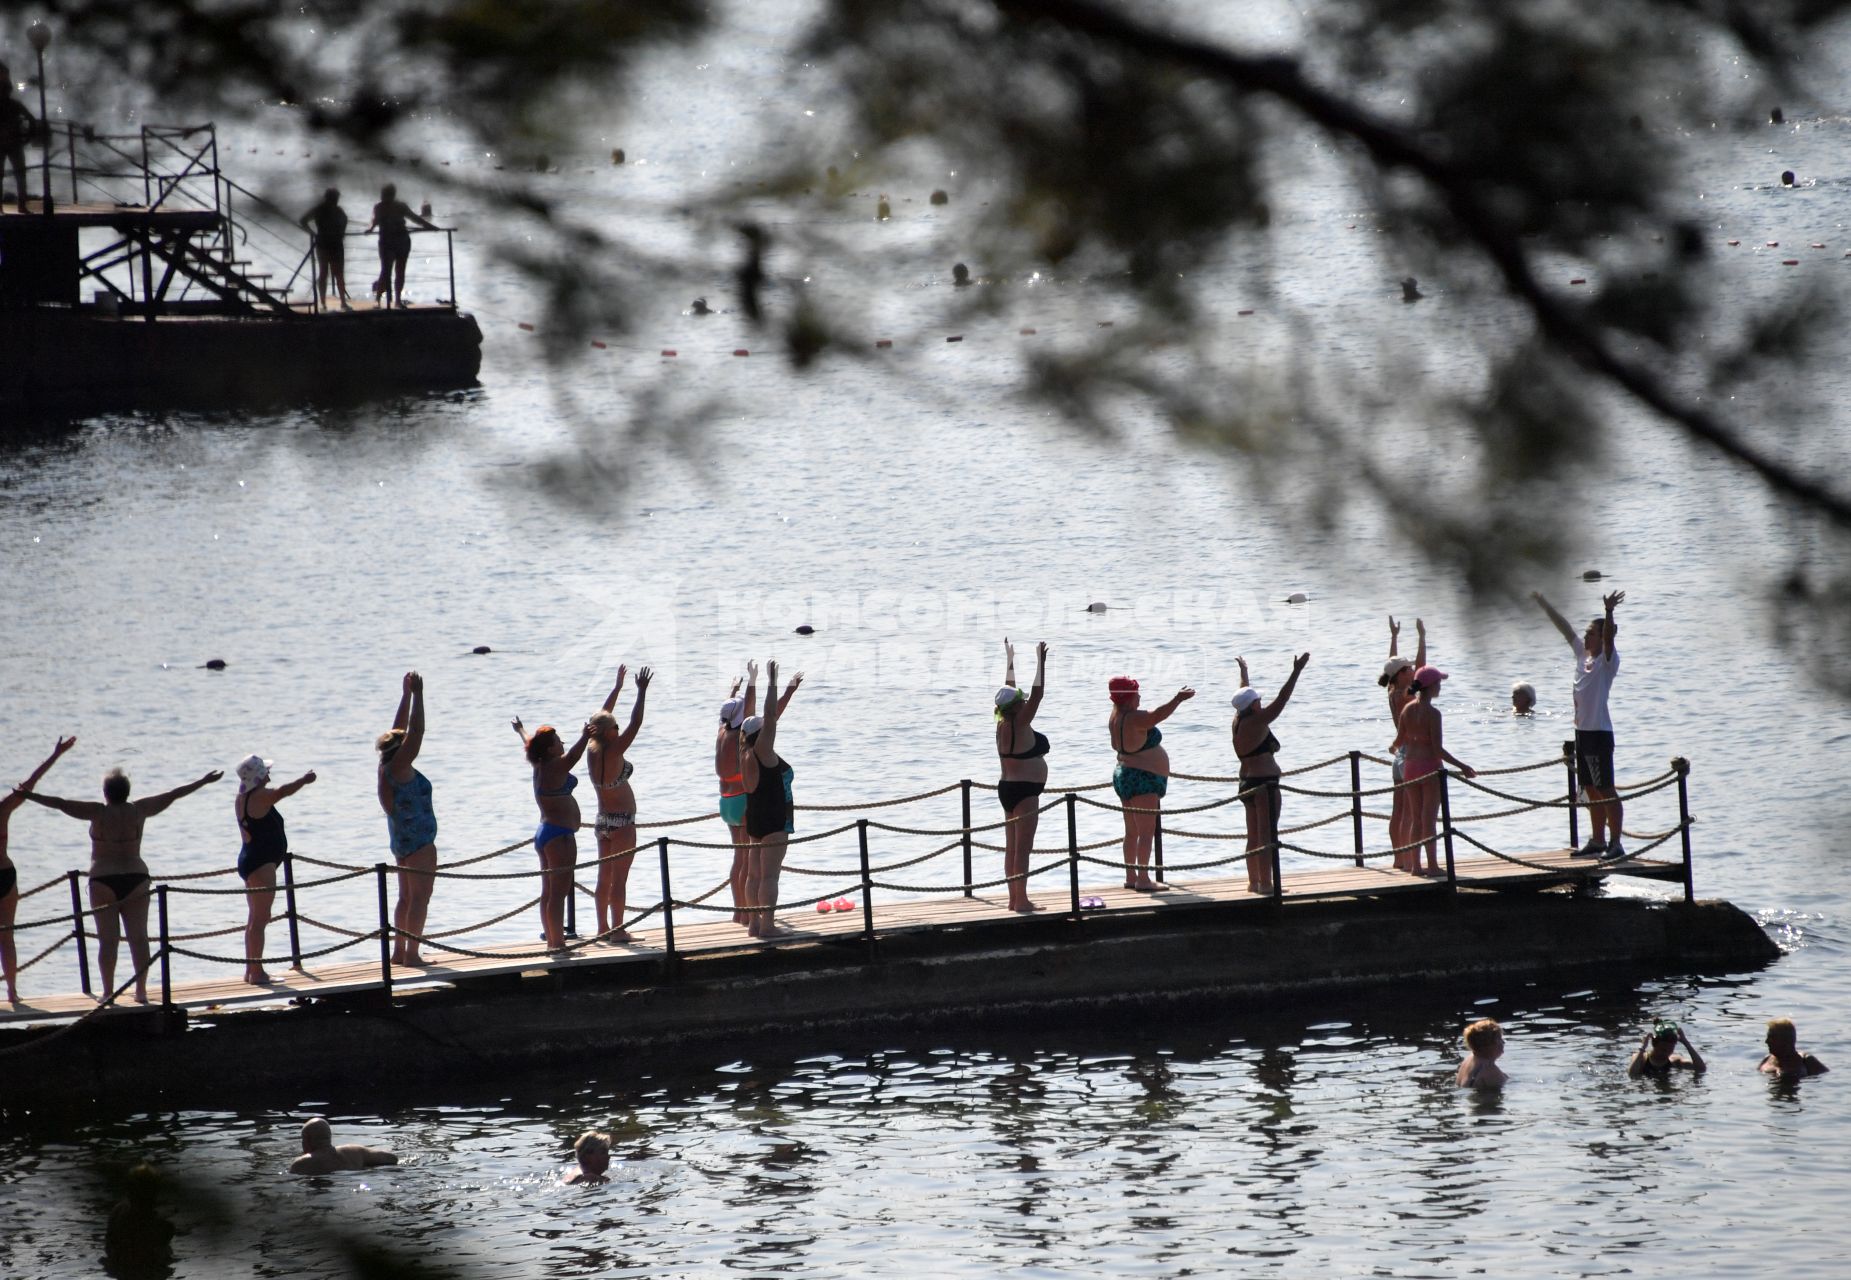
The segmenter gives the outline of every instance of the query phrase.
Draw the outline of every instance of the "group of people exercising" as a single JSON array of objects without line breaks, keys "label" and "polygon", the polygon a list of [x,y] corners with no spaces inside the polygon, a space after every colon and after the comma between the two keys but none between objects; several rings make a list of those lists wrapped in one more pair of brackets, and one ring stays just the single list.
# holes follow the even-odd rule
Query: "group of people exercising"
[{"label": "group of people exercising", "polygon": [[[598,851],[596,941],[625,943],[626,886],[635,851],[637,807],[629,753],[642,727],[651,670],[640,669],[627,725],[620,727],[614,710],[629,673],[622,665],[608,696],[570,744],[548,723],[529,732],[518,717],[512,721],[529,765],[540,822],[532,840],[541,865],[540,917],[546,948],[562,951],[581,822],[574,769],[586,759],[597,806],[592,828]],[[781,691],[773,660],[761,710],[755,661],[721,704],[714,749],[720,815],[731,833],[733,921],[757,939],[787,932],[775,919],[779,880],[794,821],[793,767],[777,753],[778,726],[804,676],[796,672]],[[18,877],[6,849],[6,818],[29,799],[91,824],[90,902],[97,921],[99,966],[106,994],[113,991],[119,940],[125,934],[135,967],[134,1000],[147,1002],[149,872],[140,854],[143,824],[175,801],[223,777],[218,769],[163,794],[131,801],[129,778],[118,768],[104,777],[102,804],[43,795],[33,789],[76,739],[62,737],[47,758],[0,803],[0,952],[10,1002],[18,1003],[13,933]],[[1443,718],[1434,701],[1447,674],[1428,664],[1426,628],[1416,619],[1416,656],[1399,655],[1399,623],[1389,618],[1389,656],[1380,675],[1394,723],[1394,793],[1390,827],[1396,868],[1413,875],[1440,875],[1436,845],[1442,764],[1474,774],[1444,747]],[[437,864],[437,827],[430,781],[416,768],[425,733],[424,681],[416,671],[405,673],[393,726],[377,740],[377,791],[398,873],[391,962],[417,967]],[[1009,910],[1026,914],[1039,909],[1028,893],[1028,868],[1048,773],[1049,739],[1033,726],[1044,698],[1048,645],[1037,644],[1034,680],[1025,691],[1017,680],[1014,644],[1004,638],[1005,678],[993,697],[1000,800],[1006,819],[1004,869]],[[1154,708],[1143,707],[1138,680],[1122,674],[1108,681],[1107,735],[1117,758],[1112,783],[1123,813],[1125,888],[1152,893],[1152,846],[1171,769],[1160,726],[1195,692],[1186,686]],[[1535,599],[1566,637],[1575,654],[1576,770],[1591,816],[1592,835],[1579,854],[1623,857],[1607,695],[1618,667],[1613,616],[1625,593],[1614,592],[1581,636],[1538,594]],[[1272,851],[1281,810],[1280,742],[1273,729],[1311,658],[1309,653],[1296,656],[1289,675],[1270,700],[1253,686],[1243,657],[1229,725],[1246,822],[1248,891],[1262,895],[1274,892]],[[242,843],[237,867],[248,888],[244,981],[269,984],[263,958],[279,867],[289,854],[280,802],[316,780],[313,770],[280,785],[271,779],[271,761],[254,754],[236,766],[239,789],[232,803]]]}]

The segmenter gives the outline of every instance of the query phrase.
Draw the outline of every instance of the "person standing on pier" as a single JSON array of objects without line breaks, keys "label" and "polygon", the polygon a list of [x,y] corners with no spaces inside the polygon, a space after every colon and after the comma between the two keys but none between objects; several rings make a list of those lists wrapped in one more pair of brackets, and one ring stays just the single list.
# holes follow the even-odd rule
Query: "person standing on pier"
[{"label": "person standing on pier", "polygon": [[[721,705],[715,744],[714,765],[720,791],[719,814],[728,831],[733,847],[733,858],[729,881],[734,908],[733,923],[749,925],[750,919],[744,910],[746,878],[750,844],[744,825],[747,801],[741,766],[740,730],[746,718],[755,713],[757,662],[748,662],[749,684],[735,677],[727,700]],[[740,696],[742,684],[746,685],[745,697]]]},{"label": "person standing on pier", "polygon": [[13,928],[18,902],[17,871],[8,851],[8,825],[11,813],[23,802],[24,796],[75,743],[75,736],[57,739],[52,752],[13,790],[0,797],[0,965],[3,969],[8,1002],[14,1005],[19,1003],[16,984],[17,958]]},{"label": "person standing on pier", "polygon": [[[1414,671],[1427,665],[1427,645],[1423,619],[1416,618],[1417,652],[1413,659],[1398,655],[1399,624],[1391,615],[1388,619],[1390,641],[1389,654],[1378,683],[1386,689],[1391,720],[1399,729],[1400,712],[1415,696],[1412,687]],[[1394,750],[1391,775],[1395,788],[1392,794],[1389,832],[1395,870],[1418,872],[1420,856],[1415,844],[1412,797],[1405,783],[1405,746]]]},{"label": "person standing on pier", "polygon": [[299,220],[299,225],[313,230],[313,246],[317,261],[317,297],[323,299],[328,298],[330,278],[336,286],[342,311],[353,311],[344,277],[344,241],[349,219],[339,204],[340,196],[338,189],[330,187],[324,193],[323,199]]},{"label": "person standing on pier", "polygon": [[410,966],[424,964],[419,949],[434,884],[437,824],[432,805],[432,788],[425,776],[413,767],[426,732],[422,676],[414,670],[403,677],[401,699],[392,729],[378,738],[377,797],[387,818],[391,849],[398,868],[398,896],[394,911],[394,941],[391,964]]},{"label": "person standing on pier", "polygon": [[[741,762],[741,743],[743,722],[756,716],[758,664],[748,660],[744,697],[739,698],[740,682],[735,679],[729,699],[722,704],[715,753],[715,767],[721,794],[719,813],[728,828],[735,850],[729,879],[735,908],[733,923],[750,926],[754,918],[747,907],[746,884],[751,854],[751,841],[745,825],[748,802]],[[804,677],[803,671],[792,674],[778,703],[778,716],[782,718]],[[786,804],[791,803],[791,770],[787,764],[784,770]],[[787,816],[787,835],[795,826]]]},{"label": "person standing on pier", "polygon": [[1625,597],[1623,590],[1603,596],[1604,616],[1593,619],[1582,637],[1577,637],[1570,623],[1537,591],[1531,595],[1572,647],[1577,665],[1574,684],[1576,776],[1589,812],[1590,836],[1575,856],[1603,857],[1614,862],[1625,857],[1622,839],[1623,806],[1618,794],[1614,772],[1614,734],[1608,708],[1609,694],[1620,664],[1616,646],[1615,610]]},{"label": "person standing on pier", "polygon": [[1039,820],[1039,800],[1049,775],[1046,757],[1051,746],[1046,736],[1031,727],[1043,699],[1047,645],[1044,641],[1036,646],[1037,667],[1031,690],[1025,694],[1016,684],[1014,645],[1005,637],[1005,682],[995,693],[996,745],[1000,760],[998,799],[1010,824],[1005,831],[1005,870],[1009,911],[1027,914],[1039,909],[1030,899],[1026,876]]},{"label": "person standing on pier", "polygon": [[[25,106],[14,97],[14,87],[9,67],[0,63],[0,180],[4,180],[4,169],[9,162],[14,175],[15,189],[19,211],[25,213],[27,193],[25,146],[37,133],[38,123]],[[0,188],[0,211],[4,211],[4,190]]]},{"label": "person standing on pier", "polygon": [[1258,691],[1250,686],[1248,669],[1243,656],[1238,658],[1241,686],[1231,700],[1236,715],[1231,725],[1232,746],[1239,761],[1240,793],[1246,816],[1248,892],[1265,897],[1275,892],[1270,849],[1276,836],[1282,804],[1281,771],[1275,755],[1280,745],[1270,726],[1288,703],[1300,674],[1311,659],[1308,652],[1294,658],[1292,672],[1270,704],[1264,703]]},{"label": "person standing on pier", "polygon": [[434,224],[413,211],[407,203],[398,199],[395,185],[386,183],[381,192],[381,199],[374,207],[367,233],[377,232],[379,238],[380,274],[374,285],[375,305],[384,298],[388,304],[402,309],[407,305],[403,297],[404,282],[411,248],[411,235],[408,223],[416,223],[425,230],[435,229]]},{"label": "person standing on pier", "polygon": [[1185,687],[1154,711],[1139,710],[1139,682],[1123,674],[1109,680],[1109,693],[1113,706],[1108,722],[1109,737],[1118,755],[1112,785],[1122,804],[1125,830],[1123,847],[1127,889],[1153,893],[1159,887],[1150,875],[1151,855],[1161,802],[1167,792],[1170,764],[1158,725],[1194,694],[1193,688]]},{"label": "person standing on pier", "polygon": [[592,752],[588,769],[599,805],[594,827],[600,862],[595,896],[598,936],[616,944],[631,941],[624,927],[627,896],[627,878],[633,864],[636,841],[636,799],[629,780],[635,770],[626,756],[643,723],[647,690],[654,674],[648,666],[639,670],[636,681],[637,691],[628,727],[620,732],[613,712],[628,669],[620,665],[615,683],[601,710],[588,721]]},{"label": "person standing on pier", "polygon": [[[576,864],[576,832],[582,820],[578,804],[572,793],[578,780],[571,772],[585,751],[594,727],[588,721],[574,745],[568,750],[553,725],[542,725],[528,736],[518,715],[510,722],[523,744],[524,754],[531,767],[533,791],[541,817],[532,841],[541,865],[539,905],[544,941],[550,951],[564,951],[567,901],[573,890],[573,877]],[[600,919],[600,934],[606,927]]]},{"label": "person standing on pier", "polygon": [[1413,687],[1416,696],[1401,710],[1399,746],[1405,747],[1405,773],[1413,809],[1412,839],[1426,846],[1426,867],[1424,872],[1418,867],[1418,849],[1413,874],[1432,876],[1443,875],[1437,859],[1437,827],[1442,798],[1442,762],[1453,764],[1465,777],[1476,777],[1475,771],[1452,755],[1443,746],[1443,717],[1432,702],[1447,674],[1428,665],[1415,672]]},{"label": "person standing on pier", "polygon": [[747,795],[745,822],[750,843],[746,887],[749,933],[756,938],[772,938],[782,931],[775,918],[779,880],[789,835],[793,828],[790,794],[791,767],[776,753],[776,734],[782,710],[777,687],[778,663],[768,661],[765,715],[746,718],[742,726],[741,769]]},{"label": "person standing on pier", "polygon": [[74,801],[20,790],[20,796],[91,824],[92,860],[89,872],[90,900],[98,932],[97,956],[106,999],[115,992],[114,976],[120,936],[126,934],[134,968],[134,1002],[147,1004],[146,978],[150,960],[147,926],[151,876],[140,852],[145,821],[167,809],[173,802],[223,778],[222,770],[213,770],[194,781],[165,793],[131,802],[129,777],[119,767],[103,776],[104,803]]},{"label": "person standing on pier", "polygon": [[246,958],[244,981],[251,985],[266,985],[272,981],[262,966],[266,930],[273,911],[277,867],[289,856],[284,820],[275,805],[316,780],[316,774],[310,770],[296,780],[273,789],[269,786],[271,762],[253,753],[237,766],[239,790],[234,800],[234,812],[243,841],[236,867],[246,886],[248,911],[244,935]]}]

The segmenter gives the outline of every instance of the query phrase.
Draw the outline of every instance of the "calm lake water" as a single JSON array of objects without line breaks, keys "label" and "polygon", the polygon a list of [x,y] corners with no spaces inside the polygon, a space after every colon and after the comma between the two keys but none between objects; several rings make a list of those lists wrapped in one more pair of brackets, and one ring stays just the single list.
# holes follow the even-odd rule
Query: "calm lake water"
[{"label": "calm lake water", "polygon": [[[735,239],[674,212],[690,188],[730,183],[741,118],[795,153],[812,85],[784,52],[797,10],[776,4],[719,42],[659,58],[631,120],[592,123],[544,192],[680,261],[686,274],[634,299],[635,327],[564,367],[543,361],[547,306],[503,261],[467,198],[438,215],[462,227],[461,295],[486,330],[481,389],[351,410],[110,416],[16,431],[0,448],[6,770],[22,775],[66,731],[80,742],[44,786],[83,796],[117,763],[146,794],[257,752],[321,779],[285,806],[297,851],[369,866],[385,855],[369,742],[390,720],[404,669],[425,673],[441,856],[456,860],[521,839],[533,826],[528,776],[506,720],[575,725],[600,702],[620,661],[658,671],[634,759],[643,818],[687,817],[710,808],[712,713],[749,654],[807,673],[781,739],[804,803],[851,803],[924,791],[992,771],[989,706],[1004,634],[1052,645],[1045,728],[1057,783],[1106,776],[1104,678],[1118,671],[1200,691],[1164,728],[1178,770],[1231,773],[1226,710],[1239,652],[1271,690],[1297,650],[1314,656],[1280,728],[1288,768],[1389,740],[1377,685],[1387,614],[1428,620],[1453,752],[1483,769],[1547,759],[1570,730],[1568,648],[1537,613],[1470,603],[1363,503],[1321,537],[1297,522],[1302,480],[1183,448],[1134,409],[1100,439],[1013,395],[1029,340],[1074,346],[1136,318],[1081,279],[1023,282],[996,309],[945,319],[950,274],[983,196],[944,173],[888,179],[897,217],[876,225],[871,192],[775,229],[782,245],[825,235],[864,255],[852,264],[784,248],[772,268],[842,301],[893,356],[793,375],[725,303]],[[593,1060],[440,1096],[404,1097],[366,1070],[266,1110],[16,1121],[0,1131],[0,1273],[93,1275],[114,1171],[142,1154],[225,1201],[174,1201],[182,1276],[339,1274],[321,1227],[344,1227],[477,1275],[1272,1274],[1817,1274],[1847,1252],[1843,827],[1851,716],[1771,640],[1781,620],[1764,593],[1797,552],[1829,556],[1739,474],[1616,412],[1601,473],[1581,489],[1585,561],[1608,579],[1537,582],[1571,617],[1596,612],[1600,590],[1627,591],[1614,708],[1623,778],[1656,776],[1674,754],[1691,759],[1698,890],[1752,910],[1787,952],[1759,974],[1405,993],[1152,1030],[1085,1021],[1052,1036],[740,1045],[730,1061]],[[1691,210],[1716,236],[1728,285],[1749,299],[1847,271],[1846,119],[1833,107],[1788,101],[1789,130],[1723,128],[1698,140]],[[1377,375],[1415,357],[1433,377],[1471,377],[1456,327],[1475,304],[1437,284],[1407,309],[1338,175],[1315,156],[1266,253],[1280,301],[1315,317],[1332,366]],[[226,783],[153,822],[147,858],[170,874],[229,866],[237,851]],[[362,1176],[297,1182],[281,1175],[308,1109],[330,1113],[340,1138],[391,1144],[408,1163]],[[1623,1058],[1656,1016],[1681,1020],[1713,1068],[1701,1081],[1629,1083]],[[11,847],[27,887],[86,860],[82,827],[32,806],[13,817]],[[1507,1025],[1512,1085],[1498,1098],[1464,1097],[1449,1084],[1463,1022],[1489,1014]],[[1788,1090],[1755,1075],[1763,1020],[1784,1013],[1839,1074]],[[1821,417],[1816,462],[1842,451],[1843,360],[1829,359],[1778,407]],[[431,927],[481,921],[520,901],[505,881],[443,884]],[[606,1188],[557,1185],[574,1135],[611,1127],[621,1156]],[[320,890],[309,913],[369,928],[370,885]],[[274,119],[226,142],[262,173],[288,131]],[[1553,818],[1499,824],[1500,848],[1540,848],[1561,838]],[[185,926],[209,931],[239,918],[231,899],[187,899]],[[1230,360],[1278,348],[1263,316],[1227,337]],[[719,878],[718,854],[680,853],[678,893]],[[67,956],[25,974],[27,995],[75,985]],[[432,160],[489,180],[496,159],[457,147]],[[1629,827],[1663,831],[1676,816],[1661,796],[1629,813]],[[1536,721],[1503,713],[1515,678],[1539,687]],[[956,796],[900,811],[924,827],[956,822]],[[1214,291],[1244,304],[1253,264],[1229,261]],[[1767,241],[1829,244],[1784,274]],[[531,914],[477,936],[531,941]],[[1556,773],[1513,779],[1522,795],[1553,794]],[[957,879],[944,858],[916,870],[924,885]],[[1317,801],[1293,799],[1286,823],[1325,816]],[[826,866],[853,860],[842,843],[810,847]],[[1112,815],[1090,815],[1083,839],[1110,836]],[[1347,822],[1304,837],[1341,849]],[[1235,812],[1216,810],[1197,829],[1230,831]],[[1179,786],[1172,804],[1220,794]]]}]

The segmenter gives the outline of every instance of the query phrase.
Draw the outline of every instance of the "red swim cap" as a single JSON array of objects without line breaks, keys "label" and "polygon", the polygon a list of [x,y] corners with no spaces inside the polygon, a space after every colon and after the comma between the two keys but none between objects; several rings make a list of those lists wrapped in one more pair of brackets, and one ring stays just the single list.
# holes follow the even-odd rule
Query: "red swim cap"
[{"label": "red swim cap", "polygon": [[1125,675],[1120,675],[1111,678],[1108,685],[1111,699],[1115,704],[1128,705],[1139,690],[1138,680]]}]

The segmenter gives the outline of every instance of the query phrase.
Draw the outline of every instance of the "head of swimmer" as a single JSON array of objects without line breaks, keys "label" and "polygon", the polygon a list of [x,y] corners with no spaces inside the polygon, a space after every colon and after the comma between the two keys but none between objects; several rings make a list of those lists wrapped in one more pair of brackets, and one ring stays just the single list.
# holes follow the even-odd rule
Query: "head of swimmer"
[{"label": "head of swimmer", "polygon": [[130,779],[120,767],[112,769],[103,776],[102,789],[106,802],[113,804],[122,804],[128,801],[131,788]]},{"label": "head of swimmer", "polygon": [[1504,1045],[1502,1028],[1495,1020],[1481,1019],[1466,1028],[1463,1037],[1468,1048],[1474,1055],[1494,1060],[1502,1056]]},{"label": "head of swimmer", "polygon": [[1511,689],[1511,701],[1513,713],[1519,715],[1529,715],[1535,706],[1536,697],[1534,688],[1526,682],[1517,682]]},{"label": "head of swimmer", "polygon": [[316,1117],[304,1122],[301,1129],[301,1144],[304,1154],[333,1147],[331,1127],[324,1118]]},{"label": "head of swimmer", "polygon": [[596,1131],[587,1131],[576,1141],[574,1149],[580,1168],[588,1177],[602,1177],[609,1167],[611,1142],[608,1134]]}]

